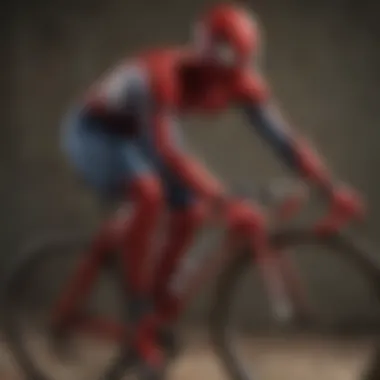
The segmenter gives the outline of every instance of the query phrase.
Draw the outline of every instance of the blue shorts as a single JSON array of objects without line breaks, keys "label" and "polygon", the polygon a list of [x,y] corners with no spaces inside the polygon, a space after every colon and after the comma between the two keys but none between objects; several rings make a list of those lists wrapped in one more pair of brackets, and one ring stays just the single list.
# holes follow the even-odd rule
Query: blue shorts
[{"label": "blue shorts", "polygon": [[168,204],[172,208],[185,208],[193,201],[193,194],[170,170],[163,162],[157,153],[154,145],[146,133],[141,133],[132,137],[126,137],[112,134],[105,132],[106,126],[100,124],[101,122],[93,118],[89,118],[84,111],[79,109],[70,112],[64,120],[62,133],[62,147],[71,164],[88,184],[103,197],[120,198],[125,197],[126,185],[138,177],[147,174],[153,174],[159,177],[163,186]]}]

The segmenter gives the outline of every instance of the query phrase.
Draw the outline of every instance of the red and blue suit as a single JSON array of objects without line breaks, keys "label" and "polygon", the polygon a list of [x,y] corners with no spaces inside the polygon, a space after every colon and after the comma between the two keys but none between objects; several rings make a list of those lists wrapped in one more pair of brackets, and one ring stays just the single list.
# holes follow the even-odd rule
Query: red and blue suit
[{"label": "red and blue suit", "polygon": [[[159,304],[166,296],[166,286],[180,259],[192,241],[195,233],[206,217],[205,205],[216,204],[226,197],[227,191],[220,181],[209,171],[188,151],[180,130],[180,119],[188,114],[215,115],[232,106],[238,106],[246,116],[250,127],[271,145],[281,159],[304,178],[314,183],[328,193],[334,193],[329,176],[318,157],[301,138],[292,133],[273,106],[269,89],[260,73],[245,64],[229,65],[216,64],[212,59],[201,59],[198,49],[167,48],[144,52],[119,64],[91,87],[82,99],[66,118],[63,139],[64,149],[70,161],[93,188],[103,196],[119,197],[130,200],[134,206],[130,222],[126,228],[124,247],[125,270],[134,294],[140,299],[153,299]],[[255,45],[255,37],[249,34],[233,8],[219,7],[209,17],[208,22],[215,30],[221,26],[227,31],[241,57],[245,49],[251,51]],[[149,264],[155,245],[157,228],[164,213],[170,212],[165,244],[160,255],[161,259],[152,275]],[[202,36],[202,50],[210,42]]]},{"label": "red and blue suit", "polygon": [[[232,105],[240,106],[247,117],[250,125],[266,140],[270,143],[285,162],[306,176],[319,176],[319,166],[309,159],[304,145],[292,135],[271,109],[268,88],[259,74],[248,70],[234,70],[199,64],[190,52],[173,49],[146,52],[134,60],[122,63],[89,91],[83,103],[70,114],[66,122],[64,140],[65,148],[69,158],[85,179],[100,193],[106,196],[128,197],[134,204],[134,216],[128,232],[130,236],[127,250],[131,255],[128,275],[136,292],[146,293],[149,279],[144,279],[143,263],[149,256],[155,231],[166,206],[170,208],[173,221],[168,251],[175,250],[191,241],[191,236],[202,219],[201,203],[205,200],[212,200],[225,192],[223,185],[187,150],[179,129],[180,117],[190,113],[195,114],[216,115]],[[173,256],[181,256],[177,253],[168,252],[165,256],[168,261]]]}]

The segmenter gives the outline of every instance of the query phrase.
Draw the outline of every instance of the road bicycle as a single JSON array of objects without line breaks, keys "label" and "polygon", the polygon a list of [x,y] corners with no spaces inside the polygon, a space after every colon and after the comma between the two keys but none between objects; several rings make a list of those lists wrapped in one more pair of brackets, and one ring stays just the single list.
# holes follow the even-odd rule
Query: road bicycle
[{"label": "road bicycle", "polygon": [[[84,236],[78,231],[47,235],[29,244],[17,256],[4,277],[1,296],[3,329],[7,345],[27,379],[50,380],[72,377],[72,371],[77,370],[82,361],[91,362],[92,378],[118,379],[129,374],[137,379],[146,380],[146,374],[127,360],[131,351],[131,323],[127,281],[120,269],[120,240],[130,213],[127,206],[121,208],[107,221],[94,238]],[[243,294],[249,292],[243,303],[254,301],[256,283],[245,282],[256,271],[259,275],[267,303],[270,307],[273,322],[272,329],[277,325],[289,332],[302,331],[323,333],[353,331],[356,324],[341,320],[334,321],[323,313],[323,306],[315,307],[312,296],[308,295],[308,287],[301,278],[303,270],[296,266],[297,259],[319,247],[323,248],[323,255],[340,258],[342,266],[350,266],[353,273],[360,277],[372,309],[380,305],[380,260],[375,251],[350,233],[344,233],[342,229],[347,221],[329,214],[324,222],[337,222],[335,229],[323,234],[312,224],[300,223],[293,228],[292,222],[306,203],[304,188],[298,182],[276,181],[266,186],[256,187],[251,195],[238,198],[261,203],[266,207],[273,223],[270,239],[278,254],[269,261],[251,251],[247,242],[250,233],[232,244],[226,244],[220,234],[215,249],[199,249],[185,257],[170,285],[170,289],[180,302],[180,310],[185,310],[192,298],[205,288],[205,281],[216,280],[216,288],[213,294],[210,317],[210,335],[215,351],[231,380],[256,380],[248,367],[255,366],[255,358],[251,356],[247,362],[237,347],[240,338],[244,332],[233,314]],[[112,245],[100,245],[105,232],[112,235]],[[47,373],[52,361],[62,360],[52,376]],[[103,294],[92,297],[97,281],[103,284]],[[99,311],[94,304],[100,299],[109,305]],[[85,356],[75,360],[71,353],[83,349]],[[43,351],[41,340],[43,335],[48,337],[47,348]],[[167,368],[164,368],[157,378],[164,378]],[[104,358],[105,368],[98,367]],[[334,278],[335,282],[346,280]],[[374,323],[371,332],[377,328]],[[77,371],[74,378],[79,379]],[[227,232],[222,228],[219,233]]]}]

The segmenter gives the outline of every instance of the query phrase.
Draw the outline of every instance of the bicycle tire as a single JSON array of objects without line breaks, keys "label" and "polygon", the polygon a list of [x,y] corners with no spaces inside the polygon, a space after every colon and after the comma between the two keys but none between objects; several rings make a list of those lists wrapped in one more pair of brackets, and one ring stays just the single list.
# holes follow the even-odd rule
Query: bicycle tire
[{"label": "bicycle tire", "polygon": [[[230,335],[231,330],[230,323],[231,311],[234,297],[238,294],[239,282],[242,278],[245,272],[252,267],[250,255],[243,253],[234,258],[233,263],[225,269],[217,282],[215,296],[211,307],[209,331],[214,349],[230,379],[235,380],[252,380],[246,371],[242,361],[237,354],[231,342]],[[272,234],[271,239],[274,247],[296,246],[303,244],[323,245],[331,247],[335,253],[342,253],[347,260],[353,260],[373,286],[377,300],[380,305],[380,263],[379,259],[372,250],[368,248],[366,243],[357,239],[353,239],[345,234],[338,234],[325,239],[319,238],[308,230],[301,228],[292,228],[292,229],[277,231]]]},{"label": "bicycle tire", "polygon": [[[91,240],[91,234],[65,233],[49,234],[32,242],[22,249],[13,261],[6,272],[1,285],[1,291],[0,302],[3,310],[2,319],[2,323],[5,341],[7,346],[26,379],[31,380],[51,380],[52,378],[44,374],[28,353],[14,318],[12,318],[12,292],[16,289],[19,282],[24,280],[24,274],[33,269],[36,264],[41,263],[50,255],[55,248],[62,249],[62,247],[69,246],[77,248],[84,245]],[[118,355],[117,360],[108,365],[104,372],[109,373],[112,366],[120,366],[120,359]],[[121,353],[124,348],[120,348]]]}]

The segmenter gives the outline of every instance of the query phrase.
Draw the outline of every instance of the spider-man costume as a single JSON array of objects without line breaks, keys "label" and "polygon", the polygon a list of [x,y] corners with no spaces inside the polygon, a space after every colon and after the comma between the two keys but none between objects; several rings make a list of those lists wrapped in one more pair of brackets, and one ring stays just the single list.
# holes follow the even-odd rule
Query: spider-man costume
[{"label": "spider-man costume", "polygon": [[[258,27],[245,11],[229,5],[219,5],[205,13],[197,25],[197,45],[189,48],[168,48],[145,52],[118,65],[93,86],[67,120],[64,138],[65,148],[71,161],[93,187],[103,194],[128,198],[134,205],[131,221],[125,232],[125,270],[137,300],[153,300],[158,307],[167,296],[165,287],[179,260],[191,243],[195,233],[206,216],[205,205],[220,205],[227,198],[224,186],[189,153],[182,141],[178,127],[180,117],[187,114],[216,114],[233,105],[239,106],[256,132],[270,144],[284,161],[304,178],[319,187],[333,200],[336,207],[357,207],[356,197],[347,191],[335,190],[328,173],[318,157],[303,140],[290,131],[272,105],[270,91],[262,76],[251,65],[257,54],[259,39]],[[146,267],[154,247],[155,232],[167,205],[170,211],[166,243],[162,249],[161,258],[153,277]],[[258,216],[258,233],[265,234],[265,229]]]}]

